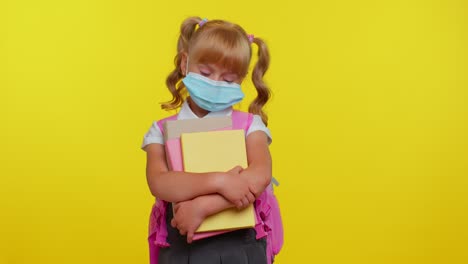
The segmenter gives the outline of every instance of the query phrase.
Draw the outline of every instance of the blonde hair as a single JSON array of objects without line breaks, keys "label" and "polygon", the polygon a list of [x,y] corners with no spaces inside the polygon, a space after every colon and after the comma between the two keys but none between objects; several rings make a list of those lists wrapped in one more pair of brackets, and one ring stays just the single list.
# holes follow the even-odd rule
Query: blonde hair
[{"label": "blonde hair", "polygon": [[[222,20],[216,20],[204,21],[202,26],[198,26],[202,19],[198,17],[190,17],[183,21],[180,30],[180,34],[177,45],[177,53],[174,60],[175,68],[168,76],[166,80],[166,84],[173,97],[170,101],[162,103],[161,107],[166,110],[171,110],[179,108],[183,103],[185,91],[185,87],[181,79],[185,76],[181,69],[181,62],[184,53],[188,55],[189,62],[202,63],[218,63],[223,67],[236,73],[243,78],[247,75],[252,53],[251,44],[246,32],[238,25]],[[261,116],[264,123],[267,124],[268,118],[263,108],[271,96],[271,92],[269,88],[262,79],[268,68],[270,59],[268,49],[263,40],[255,37],[250,40],[258,46],[258,60],[254,67],[252,74],[252,80],[257,92],[257,96],[249,106],[249,112]]]}]

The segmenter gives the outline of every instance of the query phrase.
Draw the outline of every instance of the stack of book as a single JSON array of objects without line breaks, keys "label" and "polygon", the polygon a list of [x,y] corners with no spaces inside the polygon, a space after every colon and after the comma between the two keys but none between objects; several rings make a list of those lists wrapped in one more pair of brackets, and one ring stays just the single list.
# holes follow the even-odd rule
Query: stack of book
[{"label": "stack of book", "polygon": [[[208,118],[168,121],[164,124],[165,136],[165,144],[167,160],[170,168],[175,171],[200,172],[227,171],[236,166],[247,167],[247,159],[244,130],[232,130],[232,121],[230,117],[213,117]],[[234,230],[253,227],[255,226],[255,217],[253,204],[242,210],[231,208],[210,216],[205,219],[197,230],[194,236],[195,240],[219,234]]]}]

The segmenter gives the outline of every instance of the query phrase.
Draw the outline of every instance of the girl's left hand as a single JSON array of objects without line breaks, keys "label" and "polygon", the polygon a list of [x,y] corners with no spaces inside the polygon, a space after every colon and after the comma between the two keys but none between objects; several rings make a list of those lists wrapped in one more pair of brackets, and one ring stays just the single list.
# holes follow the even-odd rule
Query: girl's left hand
[{"label": "girl's left hand", "polygon": [[191,243],[195,232],[206,217],[206,206],[203,202],[202,197],[198,197],[191,200],[180,202],[174,205],[174,216],[171,222],[172,227],[177,228],[181,235],[187,235],[187,242]]}]

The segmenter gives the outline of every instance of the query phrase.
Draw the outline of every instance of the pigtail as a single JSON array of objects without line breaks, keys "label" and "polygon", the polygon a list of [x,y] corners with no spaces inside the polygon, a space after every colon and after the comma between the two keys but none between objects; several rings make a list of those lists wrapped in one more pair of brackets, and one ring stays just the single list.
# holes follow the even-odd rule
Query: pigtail
[{"label": "pigtail", "polygon": [[264,75],[268,69],[270,60],[269,52],[267,47],[263,40],[252,36],[252,42],[258,46],[258,60],[254,67],[252,74],[252,80],[255,87],[257,91],[257,96],[249,106],[249,113],[257,114],[261,116],[263,122],[267,125],[268,121],[267,114],[263,111],[263,107],[267,102],[271,96],[271,92],[269,88],[262,79]]},{"label": "pigtail", "polygon": [[172,95],[172,99],[168,101],[161,104],[161,108],[165,110],[173,110],[178,108],[182,105],[183,101],[182,92],[185,87],[183,83],[179,81],[184,77],[185,73],[182,72],[180,65],[181,65],[182,57],[183,52],[187,52],[188,43],[196,29],[197,25],[203,20],[199,17],[188,17],[182,24],[180,30],[180,34],[177,45],[177,53],[174,59],[175,69],[170,73],[166,79],[166,85]]}]

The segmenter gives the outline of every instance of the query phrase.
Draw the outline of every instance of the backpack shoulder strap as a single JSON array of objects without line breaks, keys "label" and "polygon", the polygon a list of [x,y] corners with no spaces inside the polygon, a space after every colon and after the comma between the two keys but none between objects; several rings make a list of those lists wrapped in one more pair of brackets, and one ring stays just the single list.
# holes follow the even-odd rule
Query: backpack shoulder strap
[{"label": "backpack shoulder strap", "polygon": [[253,114],[246,112],[235,110],[233,110],[232,115],[233,129],[244,129],[244,130],[246,134],[251,125],[253,120]]},{"label": "backpack shoulder strap", "polygon": [[[148,239],[150,251],[150,263],[154,264],[158,263],[159,248],[163,247],[167,247],[171,245],[167,241],[167,231],[166,214],[167,202],[163,200],[157,198],[156,202],[153,206],[152,211],[150,217],[149,230]],[[167,121],[176,120],[178,115],[176,114],[157,121],[157,124],[162,134],[164,135],[164,123]]]}]

